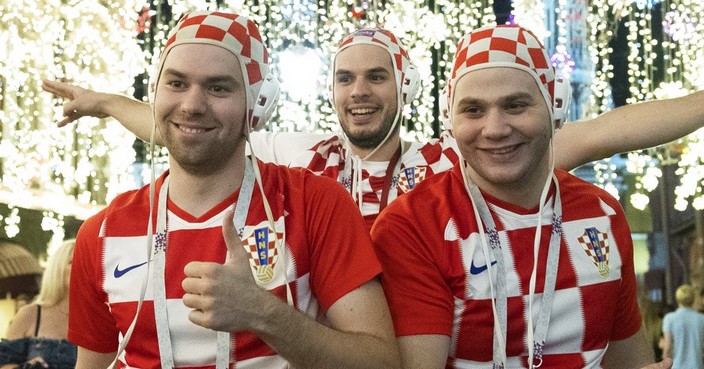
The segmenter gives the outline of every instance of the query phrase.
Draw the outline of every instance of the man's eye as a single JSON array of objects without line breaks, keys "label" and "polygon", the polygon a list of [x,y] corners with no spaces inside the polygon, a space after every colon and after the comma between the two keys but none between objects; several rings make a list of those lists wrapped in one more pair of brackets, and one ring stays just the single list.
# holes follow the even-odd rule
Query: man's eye
[{"label": "man's eye", "polygon": [[179,88],[183,87],[183,83],[180,81],[176,80],[172,80],[166,82],[167,85],[173,88]]},{"label": "man's eye", "polygon": [[463,108],[460,110],[464,113],[473,114],[477,114],[481,112],[481,110],[479,107],[473,106],[468,106]]},{"label": "man's eye", "polygon": [[507,110],[511,112],[520,112],[524,110],[524,109],[529,105],[523,102],[513,102],[515,103],[511,103],[506,106]]}]

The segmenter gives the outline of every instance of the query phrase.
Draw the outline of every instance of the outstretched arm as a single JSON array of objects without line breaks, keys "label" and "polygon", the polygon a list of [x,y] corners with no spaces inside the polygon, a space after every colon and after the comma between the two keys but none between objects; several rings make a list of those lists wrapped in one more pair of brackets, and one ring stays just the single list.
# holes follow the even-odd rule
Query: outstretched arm
[{"label": "outstretched arm", "polygon": [[683,97],[661,100],[655,100],[619,107],[590,120],[568,123],[561,129],[557,131],[555,136],[556,166],[568,171],[589,162],[610,157],[619,153],[642,149],[664,144],[687,135],[704,126],[704,90]]},{"label": "outstretched arm", "polygon": [[[63,107],[64,119],[58,122],[57,126],[62,127],[84,116],[91,116],[101,118],[111,116],[117,120],[126,128],[144,141],[149,141],[151,133],[153,118],[149,104],[123,95],[99,92],[63,82],[44,80],[42,86],[43,90],[53,94],[66,100]],[[163,145],[157,129],[155,141],[156,145]]]}]

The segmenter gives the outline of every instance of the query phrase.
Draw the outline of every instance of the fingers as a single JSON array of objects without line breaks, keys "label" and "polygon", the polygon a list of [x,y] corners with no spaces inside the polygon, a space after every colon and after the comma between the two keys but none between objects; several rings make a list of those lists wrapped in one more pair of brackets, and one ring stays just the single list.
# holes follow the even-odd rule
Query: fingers
[{"label": "fingers", "polygon": [[[42,80],[42,89],[47,92],[51,93],[57,97],[67,100],[74,100],[76,95],[74,86],[60,82],[48,80]],[[63,107],[63,119],[57,122],[57,127],[63,127],[73,122],[83,116],[73,105],[72,102],[66,102]]]},{"label": "fingers", "polygon": [[63,127],[73,122],[83,116],[83,115],[78,113],[80,112],[76,109],[72,109],[70,103],[66,103],[68,104],[64,105],[63,112],[64,118],[58,122],[57,121],[57,126],[59,127]]},{"label": "fingers", "polygon": [[234,224],[234,211],[229,209],[224,218],[222,227],[223,235],[228,251],[232,258],[229,262],[233,260],[235,255],[239,255],[243,252],[242,243],[236,230]]},{"label": "fingers", "polygon": [[70,85],[65,83],[48,80],[42,80],[42,89],[47,92],[51,93],[61,98],[68,99],[73,99],[74,95]]}]

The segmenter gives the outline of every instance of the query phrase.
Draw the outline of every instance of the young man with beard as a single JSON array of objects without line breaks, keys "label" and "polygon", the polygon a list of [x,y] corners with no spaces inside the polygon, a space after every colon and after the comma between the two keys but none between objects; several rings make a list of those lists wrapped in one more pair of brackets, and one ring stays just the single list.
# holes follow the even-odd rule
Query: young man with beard
[{"label": "young man with beard", "polygon": [[593,368],[625,369],[636,368],[669,368],[670,361],[655,364],[644,335],[638,306],[630,230],[619,202],[603,190],[554,167],[552,140],[565,115],[566,90],[561,87],[544,47],[532,33],[518,26],[500,25],[475,30],[466,35],[458,45],[448,89],[449,115],[461,158],[452,169],[425,180],[410,193],[396,200],[380,215],[371,232],[384,269],[382,283],[390,305],[405,368],[531,368],[562,369]]},{"label": "young man with beard", "polygon": [[[400,41],[389,31],[378,29],[363,29],[352,33],[342,41],[334,59],[331,93],[340,123],[341,133],[336,135],[300,133],[254,133],[251,138],[255,150],[263,160],[296,167],[308,168],[315,173],[335,179],[349,191],[370,227],[380,210],[397,197],[413,189],[416,184],[436,173],[450,170],[459,158],[456,144],[449,130],[442,132],[440,138],[427,143],[403,142],[400,138],[403,105],[411,102],[418,87],[418,78]],[[690,133],[704,125],[704,92],[698,92],[681,98],[649,102],[617,108],[596,118],[582,122],[568,124],[555,136],[556,166],[567,171],[588,162],[612,156],[617,153],[649,147],[668,142]],[[100,93],[60,82],[44,81],[44,89],[68,100],[63,107],[66,118],[59,122],[60,127],[86,115],[101,117],[112,116],[144,140],[149,137],[149,110],[147,104],[121,95]],[[667,122],[667,129],[663,129],[663,122]]]},{"label": "young man with beard", "polygon": [[[154,125],[169,152],[170,169],[146,187],[117,196],[105,209],[86,221],[79,231],[71,278],[69,339],[79,346],[77,369],[105,368],[115,359],[123,367],[154,368],[400,368],[400,362],[388,310],[377,276],[381,271],[363,221],[349,197],[334,181],[302,171],[248,159],[245,150],[250,131],[270,115],[278,86],[269,76],[268,56],[255,23],[233,13],[194,12],[180,20],[161,54],[152,95]],[[338,232],[344,226],[349,233]]]}]

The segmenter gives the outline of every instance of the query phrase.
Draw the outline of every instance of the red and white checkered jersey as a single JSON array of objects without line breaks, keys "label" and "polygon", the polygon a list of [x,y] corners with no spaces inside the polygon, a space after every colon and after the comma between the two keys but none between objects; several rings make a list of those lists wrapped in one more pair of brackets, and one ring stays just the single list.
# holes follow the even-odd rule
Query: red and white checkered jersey
[{"label": "red and white checkered jersey", "polygon": [[[349,196],[331,180],[315,176],[303,170],[294,170],[271,164],[260,165],[266,195],[271,206],[280,243],[269,243],[268,262],[274,265],[273,277],[262,286],[286,301],[285,273],[291,287],[295,307],[314,318],[324,319],[322,313],[341,297],[377,276],[381,270],[362,220]],[[85,222],[79,232],[73,263],[71,281],[69,339],[80,346],[98,352],[116,352],[119,337],[125,333],[134,316],[142,282],[147,277],[146,240],[149,206],[148,186],[139,190],[120,195],[107,208]],[[223,263],[227,254],[221,228],[226,211],[237,201],[238,191],[200,217],[191,216],[173,203],[168,202],[168,244],[165,267],[167,310],[176,368],[214,368],[216,356],[216,332],[193,324],[188,319],[189,309],[182,303],[185,264],[193,260]],[[149,286],[139,320],[120,367],[158,368],[160,363],[154,314],[153,293]],[[237,332],[233,337],[234,356],[238,368],[286,368],[286,363],[265,342],[250,332]],[[269,228],[258,186],[255,186],[243,236],[244,247],[255,254],[250,246],[256,233]],[[286,246],[285,261],[277,248],[282,244]],[[156,183],[157,191],[165,179],[162,175]],[[253,256],[250,261],[253,266],[259,261]]]},{"label": "red and white checkered jersey", "polygon": [[[389,203],[399,196],[413,189],[419,183],[434,174],[450,170],[459,158],[456,142],[446,130],[439,139],[431,141],[425,144],[415,143],[410,143],[410,147],[404,152],[400,159],[400,170],[393,175],[388,199]],[[346,148],[344,140],[341,136],[334,136],[327,140],[320,142],[291,160],[289,167],[307,168],[316,174],[336,179],[349,193],[352,188],[353,174],[352,176],[353,164],[349,157],[350,153]],[[380,207],[387,169],[389,161],[382,162],[362,161],[362,178],[361,187],[363,192],[362,203],[362,213],[370,228],[380,211]]]},{"label": "red and white checkered jersey", "polygon": [[[391,203],[372,228],[372,237],[384,269],[383,284],[398,336],[437,334],[451,337],[447,368],[491,368],[494,327],[488,270],[470,199],[465,189],[460,169],[457,165],[452,171],[437,175],[420,184],[415,190]],[[625,216],[618,202],[604,191],[561,170],[556,170],[563,203],[563,229],[554,302],[545,344],[542,368],[600,368],[608,342],[629,338],[641,328],[641,318],[637,304],[631,235]],[[526,330],[529,283],[533,265],[533,245],[538,208],[524,209],[485,195],[500,235],[505,264],[508,299],[507,314],[507,368],[525,368],[527,359]],[[545,207],[538,267],[534,312],[536,320],[544,286],[548,245],[552,228],[551,207]]]}]

